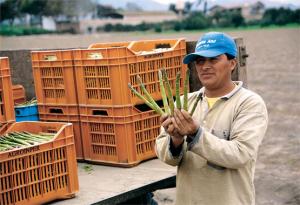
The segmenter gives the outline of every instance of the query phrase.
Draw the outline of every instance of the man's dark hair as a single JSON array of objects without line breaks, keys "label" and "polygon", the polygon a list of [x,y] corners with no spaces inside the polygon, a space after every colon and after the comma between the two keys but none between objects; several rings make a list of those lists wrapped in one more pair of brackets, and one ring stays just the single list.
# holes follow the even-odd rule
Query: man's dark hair
[{"label": "man's dark hair", "polygon": [[232,55],[225,53],[225,55],[226,55],[228,60],[231,60],[236,58]]}]

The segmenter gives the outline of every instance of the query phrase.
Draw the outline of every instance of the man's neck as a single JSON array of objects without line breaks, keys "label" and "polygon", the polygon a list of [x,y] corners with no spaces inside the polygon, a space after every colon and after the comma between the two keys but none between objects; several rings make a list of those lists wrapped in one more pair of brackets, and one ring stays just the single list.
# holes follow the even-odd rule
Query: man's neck
[{"label": "man's neck", "polygon": [[230,81],[230,82],[226,84],[226,85],[221,88],[223,89],[209,89],[205,88],[205,96],[211,98],[221,97],[229,93],[234,89],[236,85],[235,86],[234,82]]}]

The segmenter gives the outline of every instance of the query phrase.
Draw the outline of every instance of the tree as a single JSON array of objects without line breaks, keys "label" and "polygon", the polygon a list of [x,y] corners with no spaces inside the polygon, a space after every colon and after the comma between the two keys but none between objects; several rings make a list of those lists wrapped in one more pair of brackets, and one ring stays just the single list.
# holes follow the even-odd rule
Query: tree
[{"label": "tree", "polygon": [[300,9],[296,9],[293,14],[293,22],[300,24]]},{"label": "tree", "polygon": [[277,9],[273,8],[275,9],[267,9],[264,14],[261,23],[262,21],[262,26],[267,26],[273,24],[280,25],[284,25],[290,23],[296,23],[300,21],[299,17],[299,15],[297,20],[295,17],[296,16],[297,19],[297,14],[296,14],[297,10],[295,11],[285,8],[281,8]]},{"label": "tree", "polygon": [[[184,7],[182,11],[183,14],[187,14],[190,13],[191,9],[193,4],[192,3],[187,1],[186,3],[185,1]],[[179,10],[177,8],[175,4],[171,3],[169,6],[169,10],[175,12],[173,13],[179,14]]]},{"label": "tree", "polygon": [[218,11],[212,16],[212,20],[214,20],[216,25],[222,27],[228,27],[232,26],[237,27],[244,25],[245,21],[243,16],[242,15],[240,10],[225,10],[223,11]]},{"label": "tree", "polygon": [[243,17],[240,11],[235,11],[231,13],[230,18],[231,23],[234,27],[238,27],[244,25],[244,21],[245,22]]},{"label": "tree", "polygon": [[62,0],[63,2],[63,12],[68,18],[69,19],[75,19],[75,21],[77,21],[79,20],[79,16],[83,16],[88,12],[96,10],[96,5],[90,0]]},{"label": "tree", "polygon": [[37,16],[39,21],[39,23],[42,27],[42,18],[44,11],[45,7],[46,9],[47,1],[45,0],[22,0],[21,3],[20,8],[22,13],[26,13],[31,15],[33,16]]},{"label": "tree", "polygon": [[44,10],[43,14],[46,16],[50,16],[51,17],[56,21],[58,17],[59,16],[63,14],[64,8],[63,1],[61,0],[46,0],[47,2],[45,7]]},{"label": "tree", "polygon": [[193,12],[185,19],[184,20],[182,24],[183,25],[183,29],[188,30],[203,29],[208,27],[210,23],[208,19],[206,18],[202,12]]},{"label": "tree", "polygon": [[0,4],[0,21],[8,20],[10,25],[13,25],[14,21],[14,19],[20,16],[20,14],[21,14],[19,9],[20,5],[20,0],[7,0],[1,3]]},{"label": "tree", "polygon": [[169,6],[169,11],[173,11],[174,13],[178,14],[179,11],[177,9],[175,4],[171,3]]}]

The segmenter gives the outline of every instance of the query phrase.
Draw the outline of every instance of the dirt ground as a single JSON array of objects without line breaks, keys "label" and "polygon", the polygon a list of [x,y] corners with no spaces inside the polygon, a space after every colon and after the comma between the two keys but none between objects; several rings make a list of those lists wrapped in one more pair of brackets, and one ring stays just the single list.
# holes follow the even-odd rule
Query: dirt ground
[{"label": "dirt ground", "polygon": [[[260,148],[257,163],[255,179],[256,193],[256,205],[300,205],[300,126],[298,126],[300,119],[300,75],[300,28],[284,29],[262,30],[227,32],[235,37],[243,37],[249,56],[247,63],[248,81],[248,87],[261,95],[264,99],[267,105],[269,114],[269,125],[267,133]],[[103,42],[122,41],[144,39],[155,39],[184,37],[188,40],[197,40],[201,33],[199,32],[192,32],[190,33],[156,34],[149,34],[145,35],[138,33],[101,34],[95,35],[71,35],[55,36],[49,35],[37,36],[0,38],[0,50],[39,48],[65,48],[86,47],[92,43]],[[175,197],[175,189],[167,189],[155,191],[155,199],[161,204],[173,204]]]}]

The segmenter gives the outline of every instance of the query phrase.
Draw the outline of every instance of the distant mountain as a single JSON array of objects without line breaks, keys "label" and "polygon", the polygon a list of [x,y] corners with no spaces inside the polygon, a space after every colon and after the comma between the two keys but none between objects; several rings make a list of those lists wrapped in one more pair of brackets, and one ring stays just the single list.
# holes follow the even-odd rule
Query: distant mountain
[{"label": "distant mountain", "polygon": [[[283,7],[287,8],[294,9],[300,8],[300,1],[298,0],[246,0],[248,1],[240,0],[207,0],[208,4],[208,8],[209,8],[215,5],[221,5],[219,6],[229,7],[242,5],[247,4],[251,4],[255,3],[259,1],[263,3],[266,7],[267,8],[274,8]],[[164,2],[163,4],[166,4],[175,3],[178,1],[176,0],[170,0],[166,1],[160,0],[155,0],[153,1]],[[194,3],[194,7],[197,4],[198,0],[182,0],[192,2]],[[203,2],[200,6],[200,8],[203,8]]]},{"label": "distant mountain", "polygon": [[[139,7],[146,11],[164,11],[168,10],[170,2],[171,3],[176,4],[177,0],[170,1],[156,0],[91,0],[93,1],[102,4],[106,5],[110,5],[113,7],[117,9],[119,8],[126,9],[126,4],[130,2],[135,4]],[[281,1],[279,0],[260,0],[264,5],[265,3],[266,8],[271,8],[276,7],[274,8],[283,7],[293,9],[295,9],[300,8],[300,1],[298,0]],[[242,5],[247,4],[252,4],[258,1],[259,0],[249,0],[245,1],[241,0],[208,0],[208,8],[209,8],[215,5],[221,5],[219,6],[229,7]],[[182,0],[184,1],[197,2],[197,0]],[[203,4],[200,5],[196,7],[200,8],[198,9],[203,9]],[[196,3],[193,5],[196,6]]]},{"label": "distant mountain", "polygon": [[[300,1],[298,0],[281,1],[277,0],[260,0],[260,2],[262,2],[266,7],[267,8],[275,8],[282,7],[289,8],[293,9],[300,8]],[[258,2],[259,0],[249,0],[245,1],[239,0],[208,0],[208,7],[211,7],[215,5],[220,5],[226,7],[238,6],[239,5],[252,4]],[[196,1],[197,0],[193,1],[196,2]]]},{"label": "distant mountain", "polygon": [[159,2],[151,0],[92,0],[95,2],[105,5],[110,5],[115,8],[117,9],[120,8],[125,9],[127,3],[133,3],[135,4],[142,9],[146,11],[159,11],[168,10],[169,5],[159,3]]}]

